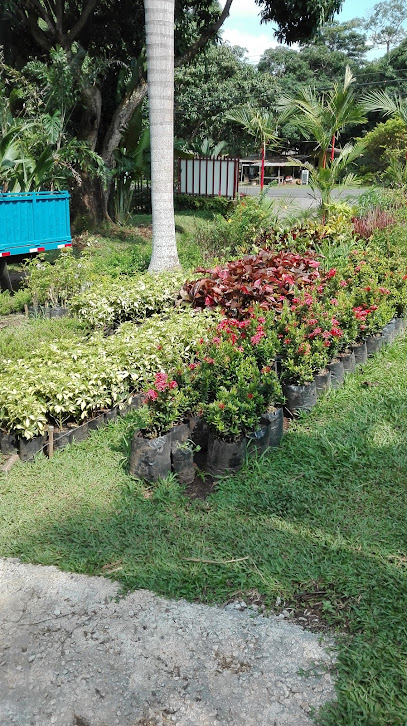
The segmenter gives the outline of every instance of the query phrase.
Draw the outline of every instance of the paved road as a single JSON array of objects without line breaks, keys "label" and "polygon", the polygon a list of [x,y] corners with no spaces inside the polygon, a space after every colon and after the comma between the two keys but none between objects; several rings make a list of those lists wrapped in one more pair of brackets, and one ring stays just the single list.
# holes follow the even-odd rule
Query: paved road
[{"label": "paved road", "polygon": [[[318,193],[315,194],[308,186],[290,185],[282,185],[269,188],[267,192],[267,197],[277,201],[275,205],[280,215],[282,216],[317,207],[320,197]],[[340,193],[334,189],[333,196],[334,200],[339,198],[344,201],[348,199],[352,200],[356,199],[367,190],[366,186],[348,189]],[[249,196],[258,196],[260,193],[260,186],[255,186],[239,185],[239,193],[245,194]]]}]

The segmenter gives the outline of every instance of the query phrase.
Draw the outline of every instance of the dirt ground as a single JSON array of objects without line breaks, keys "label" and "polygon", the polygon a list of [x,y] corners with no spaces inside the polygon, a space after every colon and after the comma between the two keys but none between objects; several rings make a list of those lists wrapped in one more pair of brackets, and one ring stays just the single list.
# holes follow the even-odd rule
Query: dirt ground
[{"label": "dirt ground", "polygon": [[331,642],[286,620],[283,615],[267,617],[239,602],[217,607],[169,601],[142,589],[120,599],[116,585],[107,579],[61,572],[55,568],[22,564],[16,559],[0,560],[0,726],[146,726],[307,726],[313,723],[311,713],[325,702],[334,698],[333,666],[334,656]]}]

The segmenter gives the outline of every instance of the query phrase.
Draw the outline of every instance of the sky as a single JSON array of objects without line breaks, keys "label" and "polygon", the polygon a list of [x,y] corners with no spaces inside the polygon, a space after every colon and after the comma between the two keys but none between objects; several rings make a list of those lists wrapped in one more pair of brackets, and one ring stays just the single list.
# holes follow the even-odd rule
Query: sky
[{"label": "sky", "polygon": [[[260,25],[259,14],[259,8],[253,0],[233,0],[230,15],[223,26],[223,39],[227,41],[232,45],[238,45],[247,49],[247,58],[250,62],[255,64],[259,61],[262,54],[266,49],[277,45],[272,26],[268,24]],[[357,17],[367,18],[378,0],[345,0],[340,13],[336,19],[345,21]],[[368,60],[381,55],[385,52],[375,50],[368,53]]]}]

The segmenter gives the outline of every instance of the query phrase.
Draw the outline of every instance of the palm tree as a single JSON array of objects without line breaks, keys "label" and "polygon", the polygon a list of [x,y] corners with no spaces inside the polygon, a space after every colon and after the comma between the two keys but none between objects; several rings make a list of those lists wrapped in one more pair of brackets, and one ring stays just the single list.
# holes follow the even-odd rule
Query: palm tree
[{"label": "palm tree", "polygon": [[331,163],[334,158],[335,144],[340,134],[346,127],[360,124],[366,121],[364,114],[364,107],[356,100],[353,86],[355,79],[349,67],[347,66],[342,84],[335,83],[329,93],[317,95],[314,89],[308,88],[302,91],[297,98],[286,96],[279,99],[278,106],[287,112],[304,137],[315,141],[315,148],[319,155],[319,167],[326,167],[329,146],[332,144],[331,153]]},{"label": "palm tree", "polygon": [[278,141],[277,126],[283,122],[275,113],[254,108],[251,104],[246,105],[230,110],[226,115],[227,119],[237,123],[245,129],[261,146],[262,159],[260,185],[263,192],[264,182],[264,172],[266,145],[274,144]]},{"label": "palm tree", "polygon": [[151,186],[153,237],[153,248],[149,271],[158,271],[179,267],[179,262],[176,244],[173,195],[174,135],[173,121],[174,99],[174,20],[175,0],[144,0],[147,58],[151,159]]},{"label": "palm tree", "polygon": [[362,96],[361,102],[363,105],[365,112],[380,112],[385,116],[397,118],[401,120],[407,127],[407,99],[402,98],[400,95],[394,96],[390,96],[386,91],[380,90],[376,90]]},{"label": "palm tree", "polygon": [[338,156],[324,166],[323,165],[316,168],[311,164],[307,163],[305,165],[309,172],[309,183],[311,188],[314,192],[319,191],[321,198],[321,211],[324,216],[328,212],[332,197],[332,193],[335,188],[341,191],[351,187],[359,186],[361,182],[359,178],[352,172],[346,172],[349,165],[361,156],[365,145],[365,141],[361,140],[354,145],[350,144],[345,145],[341,150]]}]

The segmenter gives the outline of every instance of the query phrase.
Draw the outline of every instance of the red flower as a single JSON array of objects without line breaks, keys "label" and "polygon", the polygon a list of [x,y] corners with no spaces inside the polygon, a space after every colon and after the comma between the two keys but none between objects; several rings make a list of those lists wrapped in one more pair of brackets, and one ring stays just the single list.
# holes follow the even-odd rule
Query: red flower
[{"label": "red flower", "polygon": [[337,273],[337,272],[336,268],[332,268],[328,271],[327,276],[329,278],[334,278]]},{"label": "red flower", "polygon": [[146,400],[157,400],[158,396],[158,394],[155,390],[151,389],[149,389],[146,394]]},{"label": "red flower", "polygon": [[204,359],[205,361],[205,362],[209,364],[213,364],[215,363],[214,359],[207,356],[206,355]]},{"label": "red flower", "polygon": [[345,280],[341,280],[340,282],[340,286],[342,287],[346,287],[347,285],[346,281]]},{"label": "red flower", "polygon": [[335,306],[338,304],[338,300],[336,298],[332,298],[330,301],[331,304]]},{"label": "red flower", "polygon": [[178,386],[177,382],[174,380],[170,382],[169,387],[172,390],[176,389]]},{"label": "red flower", "polygon": [[220,410],[223,410],[225,408],[225,404],[223,402],[219,402],[219,404],[218,405]]},{"label": "red flower", "polygon": [[155,375],[155,385],[157,390],[161,392],[163,391],[167,388],[168,384],[168,375],[164,373],[159,373]]},{"label": "red flower", "polygon": [[197,368],[197,364],[195,363],[190,363],[192,364],[188,364],[190,365],[188,366],[190,370],[195,370],[193,369]]},{"label": "red flower", "polygon": [[247,396],[248,399],[252,399],[253,398],[253,394],[252,393],[248,393]]}]

